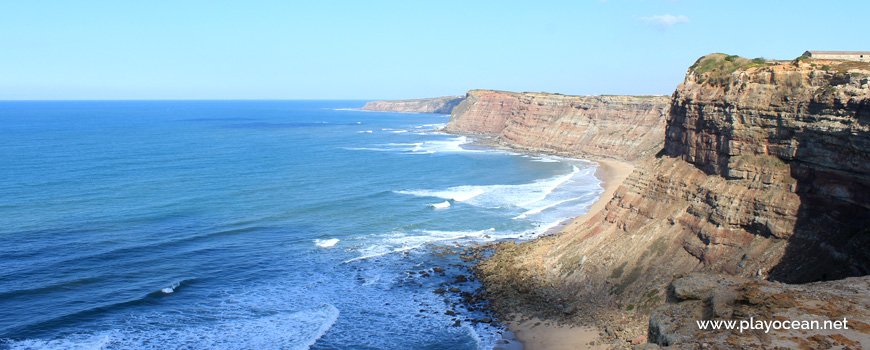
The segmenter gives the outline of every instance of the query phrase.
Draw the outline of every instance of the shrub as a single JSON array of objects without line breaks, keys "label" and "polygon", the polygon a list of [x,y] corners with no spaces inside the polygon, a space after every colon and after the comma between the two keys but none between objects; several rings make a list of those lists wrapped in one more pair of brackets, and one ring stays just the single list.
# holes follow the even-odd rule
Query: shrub
[{"label": "shrub", "polygon": [[729,84],[731,73],[739,69],[759,65],[767,62],[760,58],[752,60],[734,55],[727,55],[719,53],[720,54],[712,54],[702,57],[695,62],[689,69],[693,71],[697,74],[707,74],[707,78],[698,79],[699,84],[705,81],[714,86],[725,86]]},{"label": "shrub", "polygon": [[823,70],[827,70],[826,71],[831,69],[831,66],[829,65],[824,65],[820,68]]},{"label": "shrub", "polygon": [[798,65],[802,62],[809,61],[811,58],[807,56],[800,56],[796,58],[790,63],[794,66],[800,66]]}]

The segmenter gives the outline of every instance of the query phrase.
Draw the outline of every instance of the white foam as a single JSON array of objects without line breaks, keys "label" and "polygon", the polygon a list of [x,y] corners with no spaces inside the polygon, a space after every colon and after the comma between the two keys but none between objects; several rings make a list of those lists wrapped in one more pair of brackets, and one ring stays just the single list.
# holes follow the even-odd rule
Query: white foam
[{"label": "white foam", "polygon": [[359,250],[363,254],[358,257],[344,261],[343,263],[348,263],[356,261],[369,259],[391,254],[399,253],[420,248],[426,245],[438,242],[471,239],[478,239],[489,232],[493,232],[496,229],[492,228],[487,230],[471,231],[450,231],[424,230],[414,231],[410,234],[404,233],[395,233],[383,236],[375,240],[369,247]]},{"label": "white foam", "polygon": [[440,203],[430,204],[430,206],[436,209],[442,209],[449,208],[451,204],[450,203],[449,201],[447,201]]},{"label": "white foam", "polygon": [[419,190],[409,191],[396,191],[395,193],[412,195],[422,197],[436,197],[457,202],[462,202],[467,201],[486,192],[483,186],[460,186],[456,187],[452,187],[446,190],[442,191]]},{"label": "white foam", "polygon": [[348,150],[355,150],[370,151],[387,152],[391,152],[396,150],[394,149],[387,148],[367,147],[343,147],[343,149]]},{"label": "white foam", "polygon": [[466,202],[472,205],[493,208],[526,207],[543,200],[555,190],[582,172],[574,165],[570,173],[536,181],[531,183],[515,185],[496,185],[474,186],[468,185],[451,187],[444,190],[415,190],[395,191],[395,193],[426,197],[436,197],[459,202]]},{"label": "white foam", "polygon": [[425,142],[418,142],[416,143],[391,143],[376,145],[377,147],[345,147],[342,149],[351,150],[378,151],[379,152],[400,152],[410,154],[431,154],[437,152],[433,150],[424,149]]},{"label": "white foam", "polygon": [[161,289],[161,292],[168,294],[174,293],[175,289],[179,287],[181,283],[180,282],[176,282],[169,287]]},{"label": "white foam", "polygon": [[97,334],[76,334],[64,338],[48,340],[38,339],[27,339],[16,341],[10,341],[3,343],[11,350],[33,350],[37,349],[46,350],[89,350],[106,349],[110,343],[111,331]]},{"label": "white foam", "polygon": [[537,202],[543,200],[558,187],[563,184],[572,179],[579,171],[579,170],[576,166],[572,166],[572,172],[566,175],[559,177],[553,178],[549,180],[540,182],[544,187],[539,189],[541,196],[526,202],[518,203],[517,206],[524,207]]},{"label": "white foam", "polygon": [[377,246],[363,250],[365,252],[364,255],[341,262],[344,264],[356,261],[368,259],[395,253],[399,253],[419,248],[423,245],[421,243],[420,245],[403,247],[396,249],[391,250],[384,247]]},{"label": "white foam", "polygon": [[483,151],[469,150],[462,148],[462,145],[468,143],[468,139],[464,135],[459,137],[454,137],[444,140],[426,141],[421,147],[422,149],[427,151],[444,152],[471,152],[478,153]]},{"label": "white foam", "polygon": [[[430,154],[440,152],[469,152],[480,153],[485,151],[475,150],[467,150],[461,146],[469,141],[466,136],[459,137],[453,137],[445,139],[411,143],[391,143],[376,145],[380,147],[348,147],[343,149],[356,150],[384,151],[403,152],[411,154]],[[404,130],[399,130],[384,128],[383,130],[393,133],[407,133],[410,131]],[[366,130],[364,131],[358,131],[358,133],[372,133],[372,130]],[[424,136],[429,136],[431,134],[423,133]]]},{"label": "white foam", "polygon": [[521,219],[525,218],[529,215],[539,214],[540,213],[547,209],[550,209],[569,202],[577,200],[577,198],[571,198],[559,201],[549,204],[527,211],[522,214],[512,219]]},{"label": "white foam", "polygon": [[[401,151],[428,154],[439,152],[481,152],[483,151],[469,150],[462,148],[462,145],[468,142],[467,137],[462,136],[460,137],[453,137],[442,140],[436,140],[414,143],[399,143],[389,144],[387,145],[404,146],[415,146],[412,148],[401,147],[396,149]],[[393,133],[402,132],[409,132],[405,130],[394,130]],[[421,135],[429,135],[431,134],[422,133]]]},{"label": "white foam", "polygon": [[318,247],[325,248],[331,247],[333,246],[341,240],[334,238],[330,239],[315,239],[314,242]]},{"label": "white foam", "polygon": [[446,127],[447,123],[438,123],[436,124],[425,124],[421,126],[425,127],[429,127],[437,129],[442,129]]},{"label": "white foam", "polygon": [[181,323],[169,328],[156,325],[141,325],[141,327],[130,327],[93,334],[79,333],[53,340],[30,339],[8,342],[9,349],[19,350],[30,349],[117,349],[148,349],[165,348],[169,345],[181,345],[185,348],[202,349],[308,349],[333,326],[339,315],[339,310],[329,303],[317,307],[291,312],[281,312],[271,315],[256,317],[235,318],[218,323],[191,327]]},{"label": "white foam", "polygon": [[373,133],[373,131],[371,130],[366,130],[362,131],[358,131],[358,133]]}]

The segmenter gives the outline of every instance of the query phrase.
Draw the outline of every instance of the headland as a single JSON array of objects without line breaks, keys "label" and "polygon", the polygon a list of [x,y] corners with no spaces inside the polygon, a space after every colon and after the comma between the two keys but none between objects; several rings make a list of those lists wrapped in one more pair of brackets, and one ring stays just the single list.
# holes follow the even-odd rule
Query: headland
[{"label": "headland", "polygon": [[[472,90],[453,111],[446,132],[490,135],[492,144],[528,152],[555,154],[598,161],[607,190],[593,208],[556,233],[523,243],[500,242],[491,256],[477,264],[475,271],[496,314],[510,323],[534,317],[552,325],[597,327],[600,337],[593,343],[615,348],[672,346],[677,348],[818,347],[870,347],[870,299],[865,292],[870,281],[870,256],[866,252],[870,237],[870,63],[802,57],[789,61],[771,61],[712,53],[697,60],[671,96],[566,96],[557,94]],[[845,318],[855,327],[842,331],[816,330],[770,332],[698,329],[696,321],[763,319],[784,321]],[[520,331],[519,339],[535,338],[534,327]]]}]

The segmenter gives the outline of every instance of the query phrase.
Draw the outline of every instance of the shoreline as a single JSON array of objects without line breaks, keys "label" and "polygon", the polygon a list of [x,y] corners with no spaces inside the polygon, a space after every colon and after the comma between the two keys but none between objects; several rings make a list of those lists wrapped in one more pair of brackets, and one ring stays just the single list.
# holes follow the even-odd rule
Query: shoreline
[{"label": "shoreline", "polygon": [[587,159],[599,164],[595,172],[595,177],[600,180],[603,191],[601,195],[589,208],[585,214],[579,216],[569,220],[570,222],[559,229],[558,232],[574,229],[581,224],[587,221],[602,210],[610,200],[618,187],[622,184],[633,171],[635,166],[630,163],[626,162],[609,159]]},{"label": "shoreline", "polygon": [[[524,350],[549,350],[590,349],[606,349],[604,344],[588,345],[599,338],[600,329],[592,325],[559,324],[553,321],[545,321],[515,312],[509,320],[503,320],[502,323],[510,330],[516,334],[517,340],[524,344]],[[555,233],[574,229],[587,221],[602,210],[610,200],[617,189],[633,171],[635,167],[631,163],[608,159],[587,159],[600,164],[594,174],[601,182],[601,186],[604,190],[596,202],[591,205],[586,213],[572,219],[566,224],[561,226]]]},{"label": "shoreline", "polygon": [[[600,337],[602,330],[592,324],[565,324],[550,320],[544,320],[516,311],[504,310],[512,316],[500,321],[507,329],[515,333],[516,339],[523,344],[525,350],[545,350],[594,349],[606,349],[607,345],[603,344],[589,345]],[[495,137],[488,135],[446,132],[451,134],[470,136],[476,138],[472,143],[486,148],[506,150],[526,154],[544,154],[573,159],[591,161],[598,164],[594,176],[600,180],[603,191],[599,197],[588,209],[586,213],[570,219],[553,228],[546,233],[532,240],[575,229],[603,210],[607,203],[612,199],[614,194],[635,169],[635,165],[627,161],[563,152],[529,149],[517,147],[499,142]],[[528,240],[514,240],[519,242]]]}]

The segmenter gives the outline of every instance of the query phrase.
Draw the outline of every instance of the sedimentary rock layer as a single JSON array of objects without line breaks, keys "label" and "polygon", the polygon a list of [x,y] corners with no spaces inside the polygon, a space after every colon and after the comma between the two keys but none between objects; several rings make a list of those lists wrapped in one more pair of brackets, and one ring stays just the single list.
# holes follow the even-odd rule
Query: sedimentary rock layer
[{"label": "sedimentary rock layer", "polygon": [[666,298],[665,288],[674,277],[695,271],[794,282],[829,280],[870,273],[870,255],[865,248],[870,241],[870,105],[870,64],[800,59],[793,62],[750,61],[739,57],[716,54],[700,58],[676,89],[667,118],[667,131],[663,147],[634,157],[639,165],[608,202],[604,209],[574,229],[518,245],[507,243],[488,260],[478,265],[478,272],[496,306],[505,309],[522,307],[550,315],[596,314],[596,310],[612,310],[641,321]]},{"label": "sedimentary rock layer", "polygon": [[543,93],[519,93],[485,90],[473,90],[468,92],[464,101],[454,109],[446,130],[450,132],[495,135],[498,142],[532,151],[561,152],[577,156],[606,157],[624,159],[635,159],[648,155],[662,147],[669,99],[664,96],[571,96]]},{"label": "sedimentary rock layer", "polygon": [[453,109],[464,99],[462,96],[447,96],[443,97],[405,100],[375,101],[366,103],[361,110],[394,112],[415,113],[427,113],[450,114]]}]

